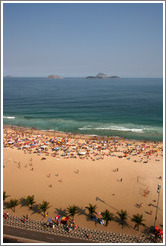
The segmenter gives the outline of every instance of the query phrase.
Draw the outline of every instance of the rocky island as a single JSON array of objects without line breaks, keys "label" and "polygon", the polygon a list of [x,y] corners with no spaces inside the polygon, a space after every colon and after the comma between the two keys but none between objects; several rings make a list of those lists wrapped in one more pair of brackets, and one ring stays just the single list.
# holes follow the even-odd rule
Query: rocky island
[{"label": "rocky island", "polygon": [[84,79],[107,79],[111,78],[112,79],[117,79],[121,77],[115,76],[109,76],[103,73],[99,73],[95,76],[88,76]]},{"label": "rocky island", "polygon": [[62,77],[57,75],[50,75],[46,78],[49,79],[62,79]]}]

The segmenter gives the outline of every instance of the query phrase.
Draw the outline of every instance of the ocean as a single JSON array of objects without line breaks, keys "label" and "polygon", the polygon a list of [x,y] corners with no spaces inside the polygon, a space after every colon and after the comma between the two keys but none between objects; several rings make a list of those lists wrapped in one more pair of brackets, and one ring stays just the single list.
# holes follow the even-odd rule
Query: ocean
[{"label": "ocean", "polygon": [[20,78],[13,77],[9,78],[4,78],[3,85],[3,124],[31,127],[44,130],[53,130],[70,133],[74,133],[104,136],[115,136],[130,139],[161,141],[163,140],[163,78],[131,78],[109,79],[95,79],[73,78],[56,79],[38,78]]}]

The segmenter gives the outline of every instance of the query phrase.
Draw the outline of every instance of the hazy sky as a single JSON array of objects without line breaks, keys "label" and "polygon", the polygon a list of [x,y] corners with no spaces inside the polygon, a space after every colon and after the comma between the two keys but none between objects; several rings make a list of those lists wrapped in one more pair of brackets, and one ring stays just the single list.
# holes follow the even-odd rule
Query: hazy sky
[{"label": "hazy sky", "polygon": [[111,75],[117,75],[121,77],[162,77],[163,69],[163,14],[162,16],[163,7],[162,3],[35,3],[5,3],[3,11],[3,23],[4,33],[3,37],[4,47],[4,75],[21,76],[46,76],[50,74],[57,74],[65,77],[70,76],[83,76],[94,75],[101,72]]}]

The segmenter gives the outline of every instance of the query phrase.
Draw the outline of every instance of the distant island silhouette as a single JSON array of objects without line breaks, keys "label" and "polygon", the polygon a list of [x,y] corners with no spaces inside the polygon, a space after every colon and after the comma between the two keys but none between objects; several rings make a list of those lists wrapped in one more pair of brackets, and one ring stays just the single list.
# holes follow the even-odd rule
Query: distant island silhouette
[{"label": "distant island silhouette", "polygon": [[117,76],[109,76],[103,73],[99,73],[95,76],[88,76],[84,79],[110,79],[108,78],[114,79],[118,79],[121,77]]},{"label": "distant island silhouette", "polygon": [[62,79],[62,77],[58,75],[50,75],[46,78],[51,79]]}]

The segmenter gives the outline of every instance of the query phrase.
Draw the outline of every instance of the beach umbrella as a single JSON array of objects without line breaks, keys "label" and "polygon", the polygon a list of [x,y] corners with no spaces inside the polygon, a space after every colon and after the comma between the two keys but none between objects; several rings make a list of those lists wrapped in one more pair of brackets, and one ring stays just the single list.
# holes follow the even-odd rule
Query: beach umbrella
[{"label": "beach umbrella", "polygon": [[159,228],[158,233],[159,235],[163,235],[163,231],[160,229]]},{"label": "beach umbrella", "polygon": [[60,149],[58,148],[60,147],[57,147],[52,149],[55,150],[55,151]]},{"label": "beach umbrella", "polygon": [[31,146],[27,145],[24,145],[23,148],[29,148]]},{"label": "beach umbrella", "polygon": [[40,147],[44,149],[48,147],[46,145],[42,145],[44,146],[42,146]]},{"label": "beach umbrella", "polygon": [[101,212],[99,212],[98,215],[101,216],[102,216]]},{"label": "beach umbrella", "polygon": [[98,222],[102,225],[104,225],[104,220],[101,220]]},{"label": "beach umbrella", "polygon": [[158,224],[155,228],[155,230],[158,230],[159,229]]},{"label": "beach umbrella", "polygon": [[61,220],[66,221],[70,220],[69,219],[69,217],[63,216]]},{"label": "beach umbrella", "polygon": [[60,216],[61,215],[58,215],[54,218],[58,220]]},{"label": "beach umbrella", "polygon": [[8,144],[13,144],[13,142],[11,141],[9,141]]},{"label": "beach umbrella", "polygon": [[87,153],[85,152],[79,152],[79,155],[85,155]]}]

